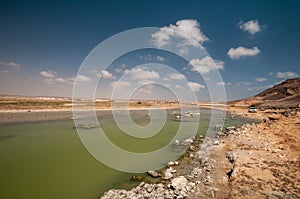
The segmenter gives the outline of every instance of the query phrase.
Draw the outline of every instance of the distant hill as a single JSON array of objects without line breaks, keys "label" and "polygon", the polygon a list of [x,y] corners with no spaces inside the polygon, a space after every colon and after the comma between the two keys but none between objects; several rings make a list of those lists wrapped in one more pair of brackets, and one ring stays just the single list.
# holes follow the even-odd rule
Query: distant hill
[{"label": "distant hill", "polygon": [[256,95],[246,99],[233,101],[228,103],[230,105],[238,106],[255,105],[260,108],[264,109],[265,108],[292,108],[299,107],[300,103],[300,78],[296,78],[292,79],[288,79],[283,82],[268,89]]}]

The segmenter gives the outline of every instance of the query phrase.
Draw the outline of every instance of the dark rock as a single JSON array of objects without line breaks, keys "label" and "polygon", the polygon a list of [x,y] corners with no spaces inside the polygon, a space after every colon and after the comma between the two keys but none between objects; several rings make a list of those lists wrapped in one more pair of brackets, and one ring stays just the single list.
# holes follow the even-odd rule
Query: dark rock
[{"label": "dark rock", "polygon": [[237,157],[236,153],[232,152],[234,151],[229,151],[231,152],[228,152],[226,157],[227,157],[230,162],[233,163],[236,161]]},{"label": "dark rock", "polygon": [[142,176],[133,176],[129,179],[132,181],[139,181],[143,180],[144,177]]}]

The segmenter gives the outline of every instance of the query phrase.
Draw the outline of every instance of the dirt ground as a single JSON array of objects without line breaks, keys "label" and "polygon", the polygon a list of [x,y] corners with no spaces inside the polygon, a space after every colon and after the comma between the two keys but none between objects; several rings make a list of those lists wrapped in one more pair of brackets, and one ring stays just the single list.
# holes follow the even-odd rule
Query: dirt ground
[{"label": "dirt ground", "polygon": [[[256,114],[251,114],[251,117],[264,118],[263,122],[259,124],[249,124],[220,135],[220,144],[213,147],[208,158],[214,160],[213,169],[209,173],[211,181],[209,186],[199,186],[197,192],[187,198],[197,198],[201,197],[210,198],[274,198],[300,198],[300,114],[299,112],[291,116],[286,117],[281,114],[270,113],[269,111]],[[245,110],[237,109],[229,110],[240,115],[249,115]]]}]

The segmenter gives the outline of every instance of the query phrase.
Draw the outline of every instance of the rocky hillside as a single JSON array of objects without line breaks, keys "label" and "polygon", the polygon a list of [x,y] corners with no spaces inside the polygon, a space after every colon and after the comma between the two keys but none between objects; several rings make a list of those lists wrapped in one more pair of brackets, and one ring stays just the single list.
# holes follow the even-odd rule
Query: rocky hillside
[{"label": "rocky hillside", "polygon": [[268,89],[256,95],[246,99],[229,102],[229,105],[256,105],[260,108],[292,108],[299,107],[300,103],[300,78],[296,78],[292,79],[288,79],[283,82]]}]

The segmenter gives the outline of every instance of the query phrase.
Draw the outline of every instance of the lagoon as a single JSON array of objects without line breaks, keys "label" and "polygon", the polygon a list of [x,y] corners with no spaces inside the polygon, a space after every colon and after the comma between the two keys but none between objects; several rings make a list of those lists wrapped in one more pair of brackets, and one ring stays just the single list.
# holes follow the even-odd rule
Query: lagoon
[{"label": "lagoon", "polygon": [[[0,198],[10,199],[21,198],[66,199],[64,198],[81,199],[91,199],[96,198],[109,189],[114,188],[123,188],[127,189],[137,185],[140,182],[130,182],[130,177],[138,174],[118,171],[107,166],[99,162],[89,153],[81,142],[72,120],[64,119],[66,120],[55,121],[33,122],[4,125],[0,125]],[[173,120],[170,114],[172,110],[169,110],[167,121],[163,129],[156,135],[150,138],[144,140],[135,138],[123,133],[116,125],[112,118],[111,111],[101,111],[97,113],[102,128],[110,140],[120,147],[130,151],[139,151],[146,152],[158,149],[170,141],[174,136],[180,122]],[[201,110],[201,117],[197,134],[205,135],[210,119],[210,110]],[[131,112],[131,116],[136,123],[142,126],[146,125],[149,121],[146,110],[136,110]],[[225,125],[239,125],[246,122],[238,119],[233,119],[227,114]],[[187,129],[186,138],[191,133]],[[173,153],[179,153],[175,149]]]}]

